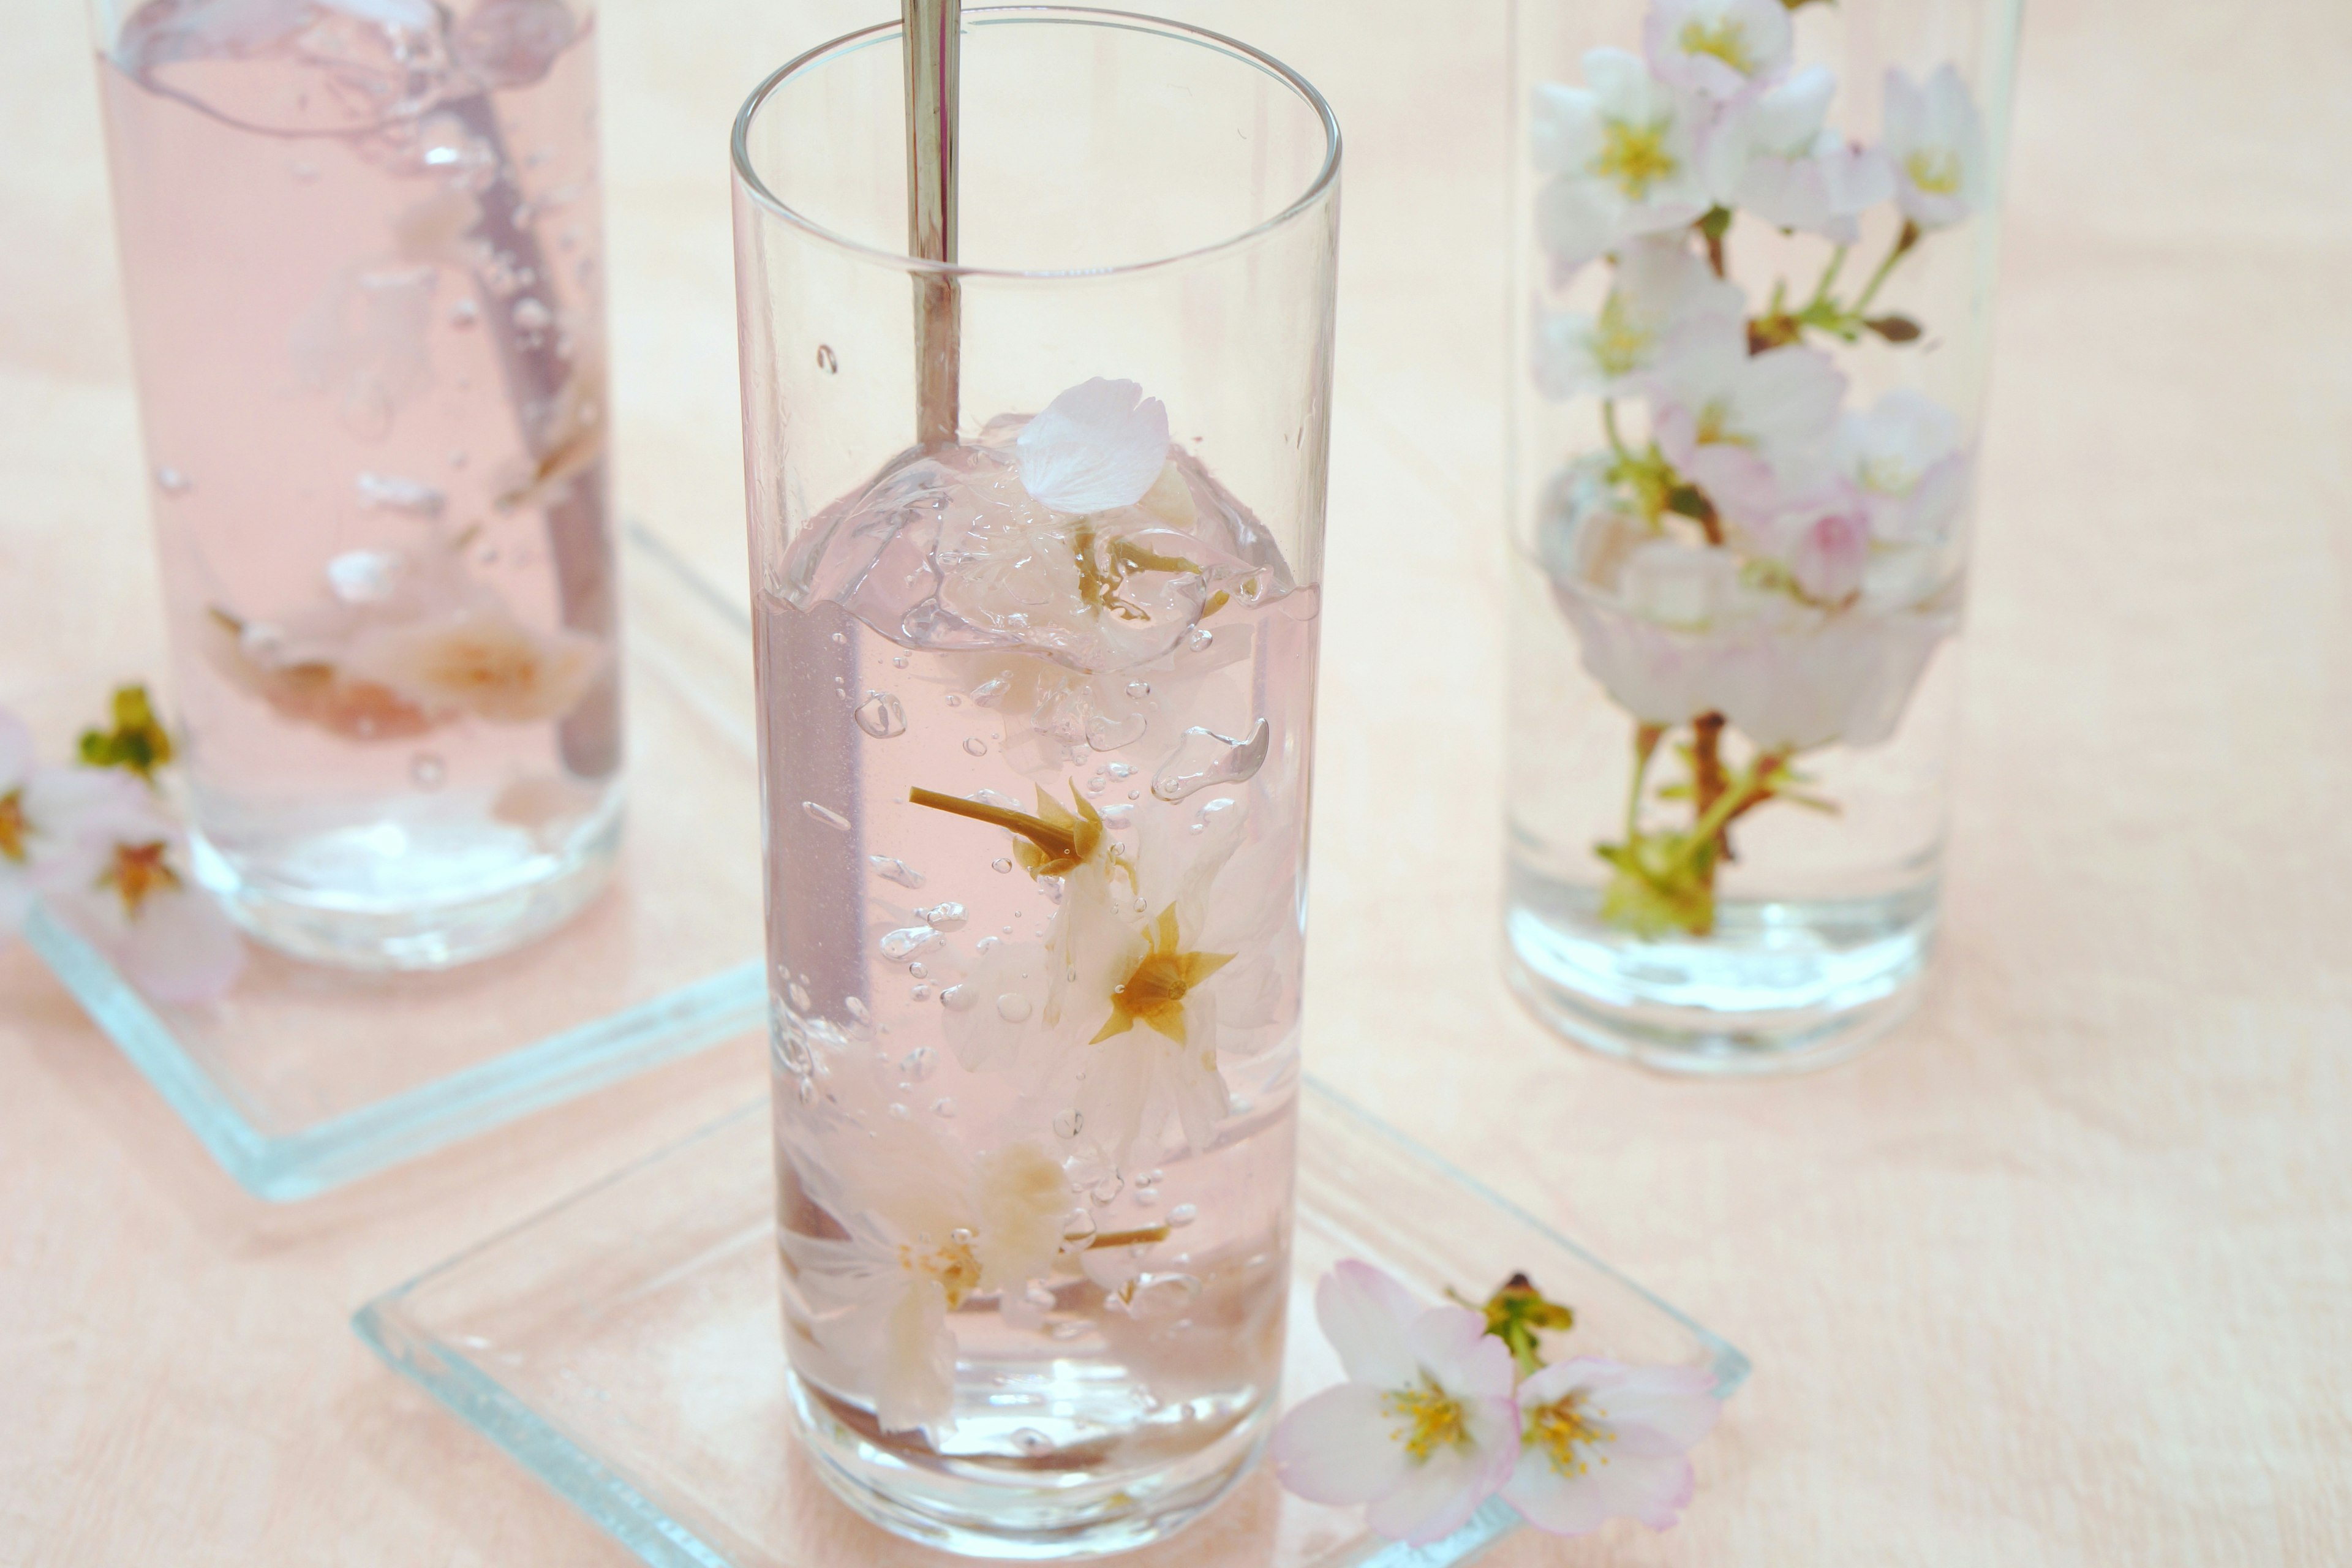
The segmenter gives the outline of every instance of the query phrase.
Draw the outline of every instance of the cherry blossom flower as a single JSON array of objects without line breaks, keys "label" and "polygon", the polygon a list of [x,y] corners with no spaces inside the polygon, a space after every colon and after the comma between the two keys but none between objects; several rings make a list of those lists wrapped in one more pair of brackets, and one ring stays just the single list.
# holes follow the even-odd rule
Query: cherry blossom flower
[{"label": "cherry blossom flower", "polygon": [[1683,476],[1701,488],[1720,510],[1735,516],[1767,516],[1779,510],[1787,497],[1811,489],[1826,473],[1830,443],[1847,382],[1828,355],[1808,347],[1785,346],[1754,355],[1719,353],[1687,357],[1662,379],[1654,433],[1659,447]]},{"label": "cherry blossom flower", "polygon": [[1565,311],[1549,315],[1538,325],[1535,375],[1543,395],[1559,401],[1589,395],[1611,399],[1638,394],[1695,355],[1715,357],[1744,352],[1745,300],[1737,287],[1718,279],[1681,237],[1637,237],[1618,252],[1612,286],[1596,316]]},{"label": "cherry blossom flower", "polygon": [[1756,532],[1759,543],[1787,569],[1790,584],[1802,599],[1818,605],[1837,605],[1852,598],[1861,588],[1871,553],[1871,523],[1861,499],[1849,486],[1834,485],[1805,502],[1787,509]]},{"label": "cherry blossom flower", "polygon": [[823,1237],[786,1227],[781,1234],[791,1285],[806,1302],[819,1379],[872,1392],[877,1419],[885,1431],[953,1429],[955,1340],[946,1318],[975,1295],[996,1294],[1002,1310],[1019,1312],[1024,1284],[1054,1272],[1074,1194],[1058,1162],[1034,1144],[1015,1143],[968,1159],[950,1142],[884,1120],[866,1136],[839,1140],[824,1161],[800,1159],[785,1145],[799,1182],[847,1234]]},{"label": "cherry blossom flower", "polygon": [[101,814],[118,813],[142,795],[140,785],[125,773],[108,770],[39,765],[30,731],[14,715],[0,710],[0,942],[15,934],[32,901],[46,888],[69,887],[97,877],[103,866],[106,847],[93,825]]},{"label": "cherry blossom flower", "polygon": [[567,630],[543,634],[488,605],[475,605],[433,619],[373,629],[353,639],[341,668],[348,676],[386,690],[429,716],[466,714],[495,723],[520,724],[559,718],[578,705],[605,669],[604,647],[599,640]]},{"label": "cherry blossom flower", "polygon": [[247,963],[244,943],[222,910],[188,873],[185,835],[160,808],[148,791],[116,774],[122,787],[90,788],[77,824],[79,849],[40,878],[43,896],[69,923],[105,952],[133,985],[156,1002],[193,1005],[216,999],[232,986]]},{"label": "cherry blossom flower", "polygon": [[1434,1542],[1454,1531],[1512,1475],[1520,1447],[1520,1421],[1512,1399],[1512,1355],[1477,1311],[1455,1306],[1422,1307],[1398,1281],[1367,1264],[1347,1259],[1323,1279],[1317,1291],[1318,1318],[1349,1380],[1308,1398],[1282,1417],[1270,1453],[1283,1486],[1310,1500],[1337,1505],[1366,1504],[1370,1527],[1386,1536],[1418,1545]]},{"label": "cherry blossom flower", "polygon": [[1017,1069],[1028,1096],[1061,1098],[1075,1110],[1088,1142],[1117,1164],[1174,1120],[1195,1152],[1210,1148],[1230,1103],[1220,1052],[1262,1049],[1272,1021],[1283,1016],[1279,977],[1296,952],[1296,889],[1276,846],[1252,842],[1239,801],[1211,801],[1193,815],[1201,835],[1177,829],[1166,807],[1147,814],[1135,851],[1123,851],[1083,797],[1073,792],[1074,814],[1040,792],[1037,815],[918,790],[915,803],[1010,828],[1019,862],[1059,900],[1043,939],[1021,943],[984,938],[971,967],[940,994],[945,1038],[967,1070]]},{"label": "cherry blossom flower", "polygon": [[1538,235],[1563,275],[1613,249],[1632,236],[1678,228],[1699,217],[1710,205],[1698,150],[1710,110],[1702,98],[1657,79],[1639,57],[1617,48],[1598,48],[1582,57],[1586,88],[1543,82],[1535,89],[1531,153],[1536,170],[1549,178],[1536,197]]},{"label": "cherry blossom flower", "polygon": [[1756,85],[1771,82],[1789,68],[1793,40],[1789,11],[1782,0],[1654,0],[1644,19],[1643,44],[1649,65],[1662,81],[1718,100],[1731,100]]},{"label": "cherry blossom flower", "polygon": [[1983,206],[1989,195],[1986,138],[1981,118],[1958,72],[1948,63],[1939,66],[1922,87],[1898,68],[1886,74],[1883,144],[1895,170],[1896,200],[1906,218],[1925,231],[1958,224]]},{"label": "cherry blossom flower", "polygon": [[1745,209],[1776,226],[1822,235],[1843,245],[1859,239],[1858,215],[1895,195],[1895,175],[1883,152],[1852,146],[1826,121],[1836,79],[1827,68],[1815,66],[1728,106],[1706,142],[1706,159],[1709,185],[1719,205]]},{"label": "cherry blossom flower", "polygon": [[1955,628],[1957,616],[1940,595],[1887,605],[1865,593],[1856,601],[1850,581],[1853,521],[1833,525],[1820,548],[1837,560],[1809,567],[1817,588],[1846,587],[1842,604],[1817,604],[1775,588],[1735,552],[1650,536],[1636,519],[1602,507],[1555,524],[1569,536],[1548,542],[1545,559],[1556,601],[1578,635],[1580,662],[1619,706],[1644,724],[1669,728],[1710,712],[1722,714],[1760,748],[1787,754],[1834,742],[1870,745],[1891,736],[1936,646]]},{"label": "cherry blossom flower", "polygon": [[1165,405],[1157,398],[1145,398],[1138,383],[1095,378],[1064,391],[1023,427],[1015,442],[1021,482],[1033,498],[1060,512],[1084,514],[1130,506],[1139,501],[1159,479],[1170,458],[1169,422]]},{"label": "cherry blossom flower", "polygon": [[1965,498],[1970,462],[1961,445],[1959,421],[1949,410],[1927,396],[1906,388],[1889,392],[1867,411],[1851,411],[1842,416],[1835,444],[1838,467],[1859,491],[1868,511],[1872,533],[1881,541],[1898,543],[1933,542],[1945,538]]},{"label": "cherry blossom flower", "polygon": [[1671,1529],[1694,1493],[1695,1479],[1686,1453],[1712,1428],[1721,1410],[1710,1372],[1690,1367],[1629,1366],[1596,1358],[1579,1358],[1536,1371],[1516,1391],[1521,1443],[1502,1496],[1530,1522],[1551,1534],[1574,1535],[1591,1531],[1614,1517],[1631,1517],[1655,1530]]},{"label": "cherry blossom flower", "polygon": [[1750,628],[1726,650],[1720,711],[1759,747],[1785,755],[1835,742],[1854,746],[1874,745],[1893,737],[1934,649],[1956,628],[1957,616],[1948,608],[1924,605],[1885,614],[1856,606],[1841,614],[1802,613],[1779,624]]}]

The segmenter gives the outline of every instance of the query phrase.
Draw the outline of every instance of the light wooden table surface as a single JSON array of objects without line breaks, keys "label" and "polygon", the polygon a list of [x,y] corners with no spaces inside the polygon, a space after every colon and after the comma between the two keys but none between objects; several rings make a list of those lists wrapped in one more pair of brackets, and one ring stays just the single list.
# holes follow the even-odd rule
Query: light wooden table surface
[{"label": "light wooden table surface", "polygon": [[[1503,16],[1500,4],[1206,0],[1180,13],[1267,44],[1327,88],[1350,135],[1308,1025],[1312,1066],[1623,1265],[1748,1350],[1759,1372],[1700,1458],[1701,1493],[1684,1527],[1607,1560],[1686,1564],[2327,1564],[2352,1555],[2352,9],[2339,1],[2036,0],[2026,28],[1944,952],[1923,1013],[1875,1056],[1825,1076],[1756,1088],[1662,1082],[1555,1045],[1505,996],[1497,970]],[[756,1049],[730,1048],[296,1209],[247,1200],[21,948],[0,964],[0,1562],[89,1565],[625,1564],[624,1551],[373,1361],[344,1327],[354,1303],[758,1090]],[[152,669],[154,604],[89,60],[72,0],[14,7],[0,77],[0,700],[58,734],[107,674]],[[624,503],[727,583],[742,571],[723,130],[744,89],[769,64],[887,5],[607,0],[607,115]],[[1522,1538],[1496,1564],[1598,1562],[1591,1550]]]}]

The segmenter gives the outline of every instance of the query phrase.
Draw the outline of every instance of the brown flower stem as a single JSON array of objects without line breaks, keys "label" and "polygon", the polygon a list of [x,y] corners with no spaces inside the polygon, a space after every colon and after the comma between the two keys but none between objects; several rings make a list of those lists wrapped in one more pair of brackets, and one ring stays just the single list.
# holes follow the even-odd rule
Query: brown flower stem
[{"label": "brown flower stem", "polygon": [[1734,216],[1730,209],[1719,205],[1712,208],[1694,224],[1705,242],[1711,269],[1719,279],[1727,277],[1727,262],[1724,237]]},{"label": "brown flower stem", "polygon": [[1088,1245],[1088,1249],[1098,1249],[1128,1245],[1150,1244],[1165,1240],[1171,1232],[1171,1226],[1163,1223],[1156,1226],[1129,1230],[1098,1234]]},{"label": "brown flower stem", "polygon": [[1695,820],[1706,817],[1725,792],[1726,779],[1720,754],[1720,739],[1727,721],[1721,713],[1710,711],[1693,720],[1693,791]]},{"label": "brown flower stem", "polygon": [[1078,853],[1074,834],[1013,808],[997,806],[916,786],[910,789],[908,799],[913,804],[1003,827],[1032,842],[1055,859],[1076,859]]}]

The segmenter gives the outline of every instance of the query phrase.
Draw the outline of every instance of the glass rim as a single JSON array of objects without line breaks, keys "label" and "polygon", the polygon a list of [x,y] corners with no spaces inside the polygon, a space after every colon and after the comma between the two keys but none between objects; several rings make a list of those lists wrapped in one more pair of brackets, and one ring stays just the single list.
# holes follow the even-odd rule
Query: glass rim
[{"label": "glass rim", "polygon": [[902,20],[891,19],[845,34],[800,54],[758,83],[737,113],[730,137],[730,161],[735,180],[767,214],[835,247],[913,274],[1003,279],[1064,279],[1130,275],[1202,259],[1247,244],[1288,225],[1325,198],[1338,183],[1343,141],[1336,115],[1320,92],[1299,73],[1271,55],[1222,33],[1146,14],[1090,7],[1043,5],[1009,5],[969,9],[962,13],[966,26],[1057,23],[1159,34],[1212,47],[1239,58],[1285,84],[1314,111],[1324,131],[1327,145],[1321,164],[1302,190],[1280,210],[1243,230],[1192,248],[1136,262],[1058,268],[1021,268],[934,261],[851,238],[803,215],[772,191],[753,168],[747,141],[752,121],[774,92],[807,70],[901,35]]}]

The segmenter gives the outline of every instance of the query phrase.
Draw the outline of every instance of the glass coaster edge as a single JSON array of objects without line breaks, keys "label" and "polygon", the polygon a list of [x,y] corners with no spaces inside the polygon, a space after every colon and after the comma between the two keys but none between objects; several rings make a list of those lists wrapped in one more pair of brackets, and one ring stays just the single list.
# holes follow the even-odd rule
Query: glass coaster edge
[{"label": "glass coaster edge", "polygon": [[1311,1074],[1301,1074],[1301,1087],[1373,1133],[1397,1155],[1430,1170],[1578,1258],[1581,1263],[1626,1289],[1654,1310],[1685,1329],[1712,1353],[1717,1396],[1727,1399],[1746,1383],[1754,1367],[1745,1353],[1675,1305],[1482,1181],[1333,1088],[1327,1080]]},{"label": "glass coaster edge", "polygon": [[[597,1458],[592,1447],[573,1438],[431,1330],[409,1323],[403,1308],[417,1289],[753,1117],[765,1118],[770,1105],[765,1097],[747,1102],[452,1255],[364,1303],[350,1319],[353,1332],[394,1371],[404,1376],[653,1568],[740,1568],[736,1563]],[[1626,1289],[1645,1306],[1689,1333],[1712,1357],[1718,1398],[1728,1399],[1744,1384],[1753,1367],[1744,1352],[1674,1305],[1313,1075],[1300,1074],[1300,1087],[1377,1139],[1392,1155],[1449,1181]],[[1524,1527],[1517,1511],[1497,1497],[1484,1503],[1463,1526],[1440,1541],[1420,1545],[1372,1538],[1325,1568],[1456,1568]]]},{"label": "glass coaster edge", "polygon": [[223,1170],[249,1193],[271,1202],[296,1202],[407,1162],[547,1107],[761,1026],[767,1012],[763,963],[756,958],[528,1044],[447,1076],[280,1138],[260,1132],[222,1085],[191,1058],[169,1027],[97,949],[37,904],[23,928],[26,942],[88,1016],[131,1062]]}]

